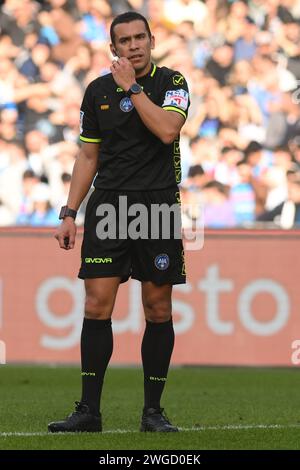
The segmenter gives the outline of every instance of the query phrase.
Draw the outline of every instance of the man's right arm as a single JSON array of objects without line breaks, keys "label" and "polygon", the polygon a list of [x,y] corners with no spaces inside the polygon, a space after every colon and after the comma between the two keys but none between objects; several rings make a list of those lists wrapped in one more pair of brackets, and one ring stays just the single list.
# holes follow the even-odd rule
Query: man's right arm
[{"label": "man's right arm", "polygon": [[[77,211],[80,205],[87,194],[90,188],[98,168],[99,143],[82,143],[80,151],[75,163],[73,170],[70,189],[67,204],[69,208]],[[55,237],[58,241],[60,247],[67,250],[74,248],[75,243],[76,229],[75,221],[72,217],[68,216],[63,221],[56,232]]]}]

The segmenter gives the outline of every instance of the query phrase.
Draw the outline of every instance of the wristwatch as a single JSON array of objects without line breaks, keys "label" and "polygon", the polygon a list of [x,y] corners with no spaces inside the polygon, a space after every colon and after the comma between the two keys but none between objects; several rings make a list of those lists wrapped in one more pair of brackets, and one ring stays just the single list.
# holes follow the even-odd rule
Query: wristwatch
[{"label": "wristwatch", "polygon": [[142,86],[137,83],[133,83],[129,89],[126,94],[128,96],[126,97],[130,97],[133,94],[138,94],[142,92]]},{"label": "wristwatch", "polygon": [[59,218],[60,219],[64,219],[69,216],[73,218],[74,220],[76,219],[77,211],[72,209],[71,209],[66,205],[67,206],[62,206],[60,211]]}]

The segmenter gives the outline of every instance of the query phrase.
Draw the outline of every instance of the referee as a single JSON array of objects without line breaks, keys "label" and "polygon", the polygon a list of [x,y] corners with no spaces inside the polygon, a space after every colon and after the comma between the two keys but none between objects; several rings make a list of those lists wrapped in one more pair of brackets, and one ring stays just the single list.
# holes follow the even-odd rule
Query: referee
[{"label": "referee", "polygon": [[[125,213],[120,208],[120,198],[125,198],[129,209],[142,204],[150,215],[153,207],[162,204],[170,208],[180,204],[178,187],[181,177],[180,162],[179,133],[186,119],[189,105],[189,95],[186,81],[180,73],[164,67],[158,67],[151,62],[151,52],[155,42],[146,19],[136,12],[127,12],[116,17],[111,25],[111,51],[115,57],[109,74],[98,78],[89,84],[84,95],[80,113],[82,147],[74,167],[67,206],[62,207],[60,216],[63,220],[56,234],[60,248],[67,250],[74,248],[76,231],[75,216],[93,181],[95,188],[87,204],[82,249],[82,260],[79,277],[84,279],[86,292],[85,309],[81,338],[81,356],[82,396],[75,409],[65,420],[48,424],[49,432],[102,432],[100,401],[104,377],[113,349],[111,317],[119,285],[130,277],[141,282],[143,303],[146,325],[141,348],[144,377],[144,402],[140,430],[154,432],[177,432],[178,428],[170,423],[163,411],[160,401],[166,380],[174,343],[174,333],[171,308],[172,285],[185,283],[184,255],[181,237],[175,237],[175,221],[169,223],[170,236],[165,237],[160,228],[158,237],[151,237],[151,219],[145,221],[147,236],[140,237],[124,236],[124,227],[120,222]],[[116,218],[107,226],[111,236],[103,236],[104,218],[103,207],[113,207]],[[128,217],[127,228],[133,217]]]}]

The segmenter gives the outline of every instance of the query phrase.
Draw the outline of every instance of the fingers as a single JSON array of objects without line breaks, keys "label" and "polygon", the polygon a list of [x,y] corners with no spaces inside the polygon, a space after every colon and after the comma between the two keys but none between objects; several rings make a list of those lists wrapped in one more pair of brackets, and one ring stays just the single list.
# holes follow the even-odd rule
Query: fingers
[{"label": "fingers", "polygon": [[124,57],[120,57],[122,58],[114,59],[112,62],[112,66],[114,70],[116,70],[121,67],[123,67],[127,65],[130,65],[130,61],[126,58]]},{"label": "fingers", "polygon": [[117,67],[120,66],[121,62],[121,61],[120,57],[119,59],[115,59],[112,61],[112,65],[113,67]]},{"label": "fingers", "polygon": [[75,245],[75,233],[70,233],[68,237],[67,236],[68,245],[67,243],[68,248],[66,249],[73,249]]},{"label": "fingers", "polygon": [[120,57],[113,59],[112,64],[115,65],[119,65],[123,63],[124,63],[124,57]]},{"label": "fingers", "polygon": [[65,250],[73,249],[75,245],[75,234],[71,233],[61,232],[57,232],[55,235],[55,237],[58,241],[59,245],[59,247]]},{"label": "fingers", "polygon": [[111,72],[114,73],[120,68],[120,66],[117,60],[114,60],[112,63],[111,67],[110,68]]},{"label": "fingers", "polygon": [[116,72],[120,70],[122,64],[118,61],[121,59],[117,60],[114,60],[112,63],[111,69],[112,73]]},{"label": "fingers", "polygon": [[68,245],[65,240],[69,238],[60,233],[56,233],[55,236],[55,237],[58,241],[59,245],[59,247],[66,250],[68,249]]}]

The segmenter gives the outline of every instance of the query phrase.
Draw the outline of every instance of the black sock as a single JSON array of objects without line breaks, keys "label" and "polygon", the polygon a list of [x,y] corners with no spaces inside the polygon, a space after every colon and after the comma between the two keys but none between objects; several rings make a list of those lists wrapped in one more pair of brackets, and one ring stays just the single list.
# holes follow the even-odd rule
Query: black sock
[{"label": "black sock", "polygon": [[160,408],[160,401],[166,380],[171,357],[174,345],[174,332],[172,318],[169,321],[161,323],[155,323],[146,321],[146,327],[142,343],[142,358],[144,373],[144,405],[145,409],[150,408]]},{"label": "black sock", "polygon": [[112,333],[111,320],[97,320],[84,318],[81,336],[81,358],[82,392],[81,401],[89,406],[91,413],[97,415],[99,414],[100,400],[105,372],[112,354],[113,346],[113,337]]}]

